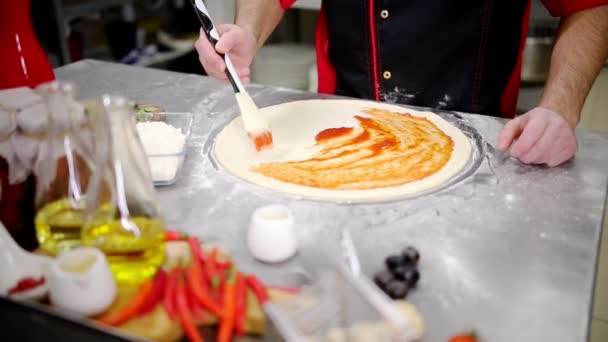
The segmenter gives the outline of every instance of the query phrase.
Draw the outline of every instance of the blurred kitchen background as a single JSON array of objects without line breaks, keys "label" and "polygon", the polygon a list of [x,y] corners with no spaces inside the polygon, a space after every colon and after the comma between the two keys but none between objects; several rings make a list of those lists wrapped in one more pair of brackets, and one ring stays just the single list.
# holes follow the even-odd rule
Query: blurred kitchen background
[{"label": "blurred kitchen background", "polygon": [[[32,0],[33,15],[36,31],[54,66],[58,66],[86,58],[119,62],[144,67],[159,68],[190,73],[204,73],[192,45],[198,36],[198,22],[187,0]],[[316,91],[317,84],[314,47],[314,31],[321,0],[299,0],[271,37],[268,45],[259,52],[252,67],[252,82],[304,90]],[[532,108],[538,103],[548,72],[552,42],[559,20],[550,16],[539,0],[533,0],[530,26],[524,54],[521,91],[517,110],[522,113]],[[591,342],[608,341],[608,231],[605,217],[604,230],[592,327]],[[588,129],[608,131],[608,63],[597,80],[585,105],[580,126]],[[217,22],[233,22],[234,0],[206,0],[209,9]]]},{"label": "blurred kitchen background", "polygon": [[[91,58],[191,73],[203,73],[192,44],[198,36],[198,24],[187,0],[33,0],[33,12],[37,32],[54,65],[58,66],[85,58]],[[299,0],[269,40],[269,44],[260,51],[252,67],[252,82],[304,90],[316,91],[317,85],[314,46],[314,31],[321,0]],[[552,18],[539,0],[533,0],[531,19],[522,68],[522,85],[517,110],[523,113],[535,106],[542,93],[543,84],[547,77],[553,37],[560,19]],[[608,90],[608,69],[604,69],[587,102],[580,126],[600,130],[608,130],[608,116],[604,109],[608,108]],[[232,22],[234,13],[234,0],[206,0],[208,7],[218,22]]]}]

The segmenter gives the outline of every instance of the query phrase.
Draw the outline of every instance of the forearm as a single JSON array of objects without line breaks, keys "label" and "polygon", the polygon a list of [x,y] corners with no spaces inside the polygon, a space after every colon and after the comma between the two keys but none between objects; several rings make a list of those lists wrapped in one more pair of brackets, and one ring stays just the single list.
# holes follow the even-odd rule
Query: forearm
[{"label": "forearm", "polygon": [[556,38],[551,60],[549,76],[540,105],[557,112],[563,116],[573,128],[578,123],[583,105],[592,85],[608,56],[608,6],[603,6],[582,11],[563,18]]},{"label": "forearm", "polygon": [[235,23],[238,25],[251,32],[256,38],[258,49],[262,46],[279,23],[284,13],[284,12],[278,0],[236,0],[236,12]]}]

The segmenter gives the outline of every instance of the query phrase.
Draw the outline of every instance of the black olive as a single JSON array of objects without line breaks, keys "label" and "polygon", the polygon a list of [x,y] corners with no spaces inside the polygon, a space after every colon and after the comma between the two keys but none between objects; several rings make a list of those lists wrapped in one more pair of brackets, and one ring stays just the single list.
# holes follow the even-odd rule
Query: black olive
[{"label": "black olive", "polygon": [[417,283],[420,278],[420,273],[415,267],[411,266],[406,266],[402,267],[399,267],[392,272],[396,278],[405,282],[411,287],[415,287]]},{"label": "black olive", "polygon": [[394,280],[394,275],[390,272],[385,270],[385,271],[378,272],[374,277],[374,281],[378,287],[379,287],[384,290],[389,283]]},{"label": "black olive", "polygon": [[420,258],[420,255],[417,249],[411,246],[408,246],[403,250],[401,254],[406,261],[406,263],[410,263],[414,264],[418,262]]},{"label": "black olive", "polygon": [[385,261],[387,268],[392,271],[393,270],[398,267],[402,266],[406,264],[406,261],[403,255],[392,255],[388,257],[387,257]]},{"label": "black olive", "polygon": [[404,299],[407,295],[408,291],[408,287],[406,283],[402,281],[397,280],[393,280],[386,286],[385,291],[387,295],[393,299]]},{"label": "black olive", "polygon": [[409,266],[402,266],[395,268],[392,272],[396,279],[403,280],[404,280],[405,275],[407,272],[411,267]]}]

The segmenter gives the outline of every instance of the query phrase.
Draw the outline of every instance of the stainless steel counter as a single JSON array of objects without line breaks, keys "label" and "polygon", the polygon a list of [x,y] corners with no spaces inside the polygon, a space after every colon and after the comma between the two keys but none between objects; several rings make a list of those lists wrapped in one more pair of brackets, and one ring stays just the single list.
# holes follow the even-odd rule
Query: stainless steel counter
[{"label": "stainless steel counter", "polygon": [[[367,276],[381,268],[385,256],[409,244],[419,247],[422,257],[420,267],[422,278],[417,289],[410,292],[409,298],[422,311],[427,327],[426,341],[445,341],[451,334],[474,328],[486,341],[585,341],[588,335],[594,281],[608,177],[608,135],[586,131],[578,131],[579,150],[574,161],[555,169],[526,166],[493,154],[491,147],[480,168],[469,178],[447,189],[425,196],[391,203],[368,205],[343,205],[299,200],[269,191],[262,191],[214,168],[207,155],[210,145],[208,138],[238,112],[229,86],[204,77],[90,61],[82,61],[57,69],[57,78],[75,81],[82,97],[98,96],[107,92],[123,94],[141,102],[158,104],[170,111],[193,111],[196,117],[192,136],[188,144],[185,167],[178,182],[170,187],[157,189],[168,227],[182,230],[219,243],[231,251],[245,270],[258,272],[269,283],[293,283],[299,281],[294,272],[300,267],[298,258],[279,266],[262,265],[250,257],[245,246],[245,234],[249,215],[258,206],[275,202],[285,203],[294,210],[301,238],[309,245],[308,252],[323,251],[331,254],[338,251],[338,226],[350,225]],[[319,97],[319,95],[253,85],[249,89],[260,106]],[[477,129],[489,144],[494,144],[503,123],[500,119],[466,114],[464,118],[468,124]]]}]

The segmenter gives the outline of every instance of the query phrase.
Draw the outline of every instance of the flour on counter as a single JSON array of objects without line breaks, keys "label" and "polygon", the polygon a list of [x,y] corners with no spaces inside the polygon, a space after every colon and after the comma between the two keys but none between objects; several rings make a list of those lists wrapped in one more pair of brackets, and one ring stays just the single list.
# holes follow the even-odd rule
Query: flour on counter
[{"label": "flour on counter", "polygon": [[156,182],[171,182],[175,177],[180,164],[183,158],[183,153],[186,137],[182,130],[160,121],[153,121],[149,122],[139,122],[137,125],[137,130],[149,162],[153,181]]}]

